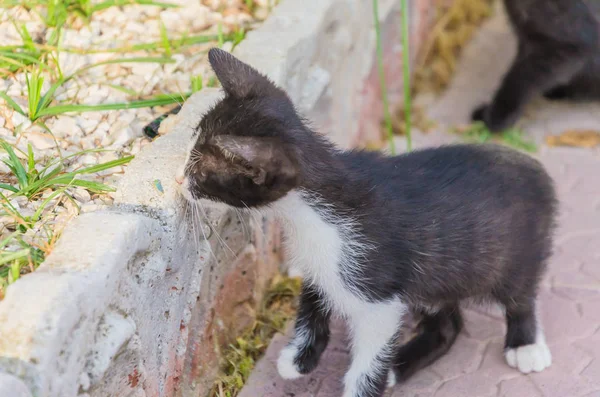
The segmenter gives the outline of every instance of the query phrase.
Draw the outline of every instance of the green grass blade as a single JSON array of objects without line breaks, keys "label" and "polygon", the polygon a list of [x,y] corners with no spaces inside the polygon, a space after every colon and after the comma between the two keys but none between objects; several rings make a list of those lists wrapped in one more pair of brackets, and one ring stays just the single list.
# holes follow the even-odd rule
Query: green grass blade
[{"label": "green grass blade", "polygon": [[83,71],[99,66],[111,64],[132,63],[157,63],[161,64],[174,63],[175,61],[174,59],[163,57],[132,57],[128,58],[124,58],[114,59],[103,61],[88,65],[78,70],[76,73],[79,74]]},{"label": "green grass blade", "polygon": [[20,106],[4,91],[0,91],[0,98],[4,99],[10,108],[24,116],[28,116],[26,114]]},{"label": "green grass blade", "polygon": [[8,254],[4,254],[0,256],[0,265],[4,265],[4,264],[28,257],[29,253],[29,249],[24,249],[18,251],[12,252]]},{"label": "green grass blade", "polygon": [[[12,264],[10,268],[9,283],[13,283],[17,281],[20,277],[21,265],[18,260],[15,260]],[[28,257],[29,252],[28,250],[27,255]]]},{"label": "green grass blade", "polygon": [[46,116],[51,116],[71,112],[107,111],[114,110],[120,110],[142,108],[168,105],[174,103],[179,103],[184,101],[191,94],[185,94],[179,98],[175,97],[159,96],[159,97],[152,99],[128,102],[126,103],[101,104],[97,105],[60,105],[49,107],[40,111],[37,116],[39,117]]},{"label": "green grass blade", "polygon": [[412,106],[411,99],[411,89],[410,66],[409,33],[409,12],[407,0],[401,0],[402,14],[402,35],[403,71],[404,99],[405,123],[407,146],[407,151],[412,151],[412,133],[411,129],[412,125],[411,118],[411,110]]},{"label": "green grass blade", "polygon": [[34,214],[32,218],[32,222],[38,222],[43,211],[51,200],[53,199],[64,192],[69,186],[65,186],[61,188],[57,190],[56,190],[51,194],[44,200],[42,202],[39,207]]},{"label": "green grass blade", "polygon": [[26,25],[23,24],[20,29],[17,29],[19,34],[21,37],[23,41],[24,46],[29,50],[33,52],[37,52],[37,49],[35,43],[32,38],[26,26]]},{"label": "green grass blade", "polygon": [[74,173],[68,173],[54,178],[46,181],[44,188],[48,186],[65,185],[68,187],[76,186],[85,188],[94,192],[112,192],[116,190],[115,188],[101,183],[79,179],[75,179]]},{"label": "green grass blade", "polygon": [[28,172],[32,172],[35,168],[35,159],[32,146],[29,142],[28,145]]},{"label": "green grass blade", "polygon": [[[51,165],[48,166],[42,169],[40,173],[40,179],[47,179],[52,178],[60,173],[63,169],[63,168],[62,164],[59,164],[49,172],[46,175],[46,171],[50,168]],[[62,161],[59,158],[58,162]]]},{"label": "green grass blade", "polygon": [[46,109],[54,96],[55,91],[65,82],[65,78],[61,78],[51,86],[49,90],[43,95],[41,99],[38,103],[38,105],[36,109],[36,114],[39,114],[42,110]]},{"label": "green grass blade", "polygon": [[0,204],[4,210],[6,215],[9,215],[13,217],[17,218],[22,221],[25,222],[24,218],[21,214],[12,204],[6,196],[1,192],[0,193],[0,197],[2,200],[1,202],[0,200]]},{"label": "green grass blade", "polygon": [[31,73],[32,74],[27,73],[25,74],[28,93],[29,117],[32,121],[38,118],[37,114],[42,96],[41,95],[41,91],[43,86],[44,78],[39,72],[39,70]]},{"label": "green grass blade", "polygon": [[82,187],[92,192],[96,193],[113,192],[117,189],[108,185],[97,182],[89,181],[78,179],[74,179],[70,185],[75,186]]},{"label": "green grass blade", "polygon": [[129,163],[135,156],[127,156],[122,158],[106,162],[106,163],[99,164],[73,171],[73,174],[89,174],[104,171],[114,167],[120,166]]},{"label": "green grass blade", "polygon": [[6,184],[4,183],[0,183],[0,189],[4,189],[12,192],[15,193],[19,192],[19,190],[11,185]]},{"label": "green grass blade", "polygon": [[220,21],[217,26],[217,33],[218,47],[221,48],[223,47],[224,43],[224,36],[223,31],[222,24]]},{"label": "green grass blade", "polygon": [[160,34],[163,47],[165,51],[165,54],[170,58],[172,54],[172,50],[171,45],[169,41],[168,34],[165,26],[162,20],[160,22]]},{"label": "green grass blade", "polygon": [[0,249],[4,248],[6,246],[14,239],[14,235],[15,233],[8,235],[4,240],[0,241]]},{"label": "green grass blade", "polygon": [[102,10],[112,7],[117,6],[124,6],[134,4],[153,6],[164,8],[176,8],[180,5],[150,0],[107,0],[91,6],[91,13]]},{"label": "green grass blade", "polygon": [[11,58],[11,57],[0,56],[0,60],[5,62],[4,63],[4,69],[8,69],[9,71],[13,71],[13,72],[19,69],[25,68],[29,65],[26,63],[24,63]]},{"label": "green grass blade", "polygon": [[390,149],[392,156],[396,153],[393,135],[392,121],[388,99],[387,88],[383,60],[383,51],[380,25],[379,18],[378,0],[373,0],[373,15],[375,27],[376,39],[377,59],[380,82],[381,95],[382,97],[385,123]]},{"label": "green grass blade", "polygon": [[27,173],[20,160],[17,156],[12,147],[8,143],[4,141],[0,141],[0,144],[7,153],[9,157],[12,168],[14,171],[18,181],[21,188],[22,188],[28,185]]},{"label": "green grass blade", "polygon": [[201,75],[197,75],[195,76],[191,76],[191,87],[192,93],[195,93],[199,91],[203,88],[203,80]]}]

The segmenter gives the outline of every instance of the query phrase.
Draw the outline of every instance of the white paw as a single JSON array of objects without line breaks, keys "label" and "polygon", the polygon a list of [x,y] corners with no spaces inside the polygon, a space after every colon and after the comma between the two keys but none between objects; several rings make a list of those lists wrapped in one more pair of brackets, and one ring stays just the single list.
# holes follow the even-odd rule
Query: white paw
[{"label": "white paw", "polygon": [[505,355],[506,360],[509,366],[516,368],[521,372],[525,374],[529,373],[533,371],[540,372],[551,365],[552,360],[551,353],[542,336],[536,343],[506,350]]},{"label": "white paw", "polygon": [[298,370],[294,363],[294,359],[297,353],[297,347],[293,346],[288,346],[281,350],[281,352],[277,362],[277,366],[278,372],[282,378],[290,380],[300,378],[302,375]]},{"label": "white paw", "polygon": [[389,388],[393,388],[396,384],[397,382],[395,374],[393,370],[389,370],[387,381],[387,387]]}]

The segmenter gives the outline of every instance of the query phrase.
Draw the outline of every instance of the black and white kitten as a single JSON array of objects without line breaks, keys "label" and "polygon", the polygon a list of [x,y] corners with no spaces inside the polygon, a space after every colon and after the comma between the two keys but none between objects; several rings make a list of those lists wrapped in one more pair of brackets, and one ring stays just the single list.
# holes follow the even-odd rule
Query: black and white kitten
[{"label": "black and white kitten", "polygon": [[475,110],[472,119],[483,121],[493,131],[500,131],[513,125],[521,115],[526,104],[536,95],[543,94],[550,99],[600,99],[600,26],[597,19],[600,15],[600,1],[594,0],[504,0],[506,10],[518,40],[518,53],[510,69],[505,76],[491,103]]},{"label": "black and white kitten", "polygon": [[[345,377],[345,397],[381,397],[387,385],[406,378],[416,370],[434,361],[450,348],[462,326],[459,301],[470,298],[500,302],[505,308],[508,328],[504,350],[508,364],[524,372],[541,371],[552,363],[536,313],[537,286],[551,254],[553,229],[557,204],[551,179],[537,161],[518,152],[494,145],[461,145],[422,150],[391,158],[374,152],[337,150],[327,139],[311,130],[297,113],[287,94],[258,72],[222,50],[212,49],[208,57],[226,95],[200,120],[187,161],[176,177],[187,201],[211,203],[272,214],[284,220],[287,252],[305,277],[293,339],[282,352],[277,366],[282,377],[292,380],[315,369],[330,337],[329,320],[334,313],[347,319],[352,340],[352,363]],[[396,346],[403,315],[409,311],[423,315],[418,335],[403,347]]]}]

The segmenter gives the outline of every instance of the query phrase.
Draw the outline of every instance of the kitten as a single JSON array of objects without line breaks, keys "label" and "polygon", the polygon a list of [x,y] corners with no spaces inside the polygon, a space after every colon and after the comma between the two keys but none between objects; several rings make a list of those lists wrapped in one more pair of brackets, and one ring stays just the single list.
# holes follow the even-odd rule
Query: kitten
[{"label": "kitten", "polygon": [[542,93],[549,99],[600,99],[600,26],[594,15],[600,16],[600,3],[596,0],[504,0],[506,10],[518,39],[518,53],[512,66],[505,76],[491,103],[480,107],[473,112],[472,119],[478,121],[484,121],[491,130],[497,132],[512,126],[522,114],[525,105],[535,96]]},{"label": "kitten", "polygon": [[[282,351],[277,366],[282,377],[292,380],[315,369],[330,337],[329,320],[334,313],[347,319],[352,340],[352,363],[345,377],[345,397],[381,397],[388,383],[403,379],[448,351],[462,327],[459,301],[469,298],[498,301],[505,307],[508,329],[504,351],[508,364],[524,372],[541,371],[552,363],[536,313],[537,287],[551,252],[552,236],[557,204],[551,179],[537,161],[521,153],[496,145],[458,145],[418,151],[390,158],[375,152],[337,150],[326,138],[311,130],[297,113],[287,94],[258,72],[222,50],[211,49],[208,58],[226,94],[199,122],[188,159],[176,177],[185,198],[193,202],[213,203],[278,216],[284,223],[287,252],[305,277],[293,339]],[[422,315],[418,336],[404,346],[396,347],[403,316],[409,311]]]}]

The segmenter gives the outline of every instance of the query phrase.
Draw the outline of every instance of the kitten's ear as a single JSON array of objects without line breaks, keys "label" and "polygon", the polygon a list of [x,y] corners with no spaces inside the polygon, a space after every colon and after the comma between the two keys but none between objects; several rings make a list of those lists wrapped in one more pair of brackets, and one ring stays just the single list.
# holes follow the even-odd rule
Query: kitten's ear
[{"label": "kitten's ear", "polygon": [[299,172],[298,165],[290,156],[279,139],[268,137],[252,137],[225,135],[220,135],[211,139],[209,143],[215,146],[227,157],[234,161],[238,161],[243,164],[255,184],[262,185],[276,177],[279,180],[288,183],[294,181],[298,178]]},{"label": "kitten's ear", "polygon": [[249,94],[253,88],[260,87],[274,87],[273,83],[255,69],[239,60],[229,53],[217,48],[212,48],[208,54],[209,61],[218,79],[221,83],[224,90],[229,94],[235,97],[241,98]]}]

